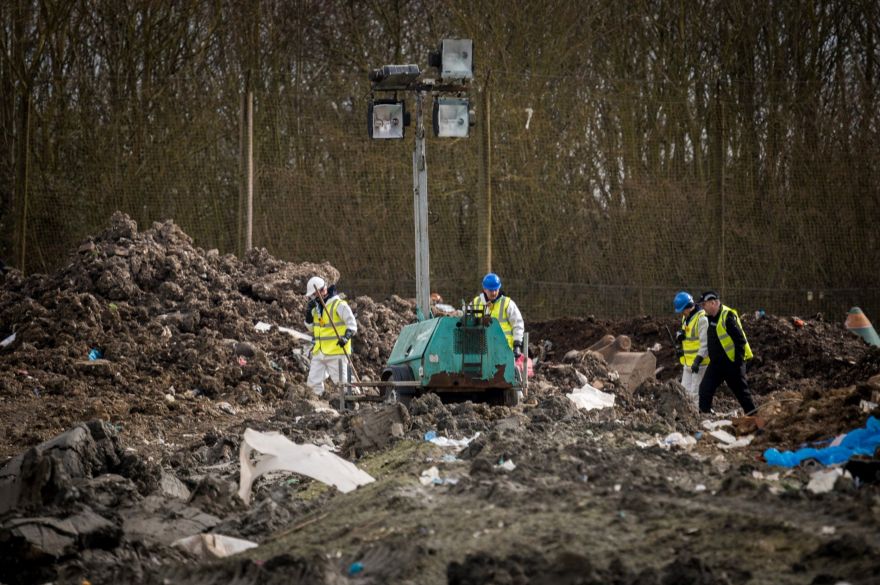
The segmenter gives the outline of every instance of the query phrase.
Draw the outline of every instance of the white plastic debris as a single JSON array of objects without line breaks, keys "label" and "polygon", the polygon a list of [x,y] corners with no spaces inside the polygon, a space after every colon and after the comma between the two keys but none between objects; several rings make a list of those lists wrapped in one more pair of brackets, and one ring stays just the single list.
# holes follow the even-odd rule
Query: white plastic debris
[{"label": "white plastic debris", "polygon": [[419,478],[420,483],[425,486],[432,485],[442,485],[446,484],[450,485],[454,485],[458,483],[458,478],[440,477],[438,468],[435,465],[422,472]]},{"label": "white plastic debris", "polygon": [[663,439],[658,441],[659,445],[667,449],[674,447],[688,448],[696,444],[697,440],[692,436],[683,434],[679,432],[672,432]]},{"label": "white plastic debris", "polygon": [[575,403],[578,409],[590,410],[608,408],[614,405],[615,396],[611,394],[603,392],[595,388],[586,382],[583,386],[577,388],[567,395],[570,400]]},{"label": "white plastic debris", "polygon": [[713,421],[711,420],[704,420],[702,423],[702,427],[710,431],[714,431],[715,430],[723,427],[732,425],[732,421],[725,419]]},{"label": "white plastic debris", "polygon": [[16,333],[13,333],[1,341],[0,342],[0,347],[4,348],[10,345],[15,341],[16,337]]},{"label": "white plastic debris", "polygon": [[833,467],[835,468],[822,469],[815,472],[810,475],[810,480],[807,486],[808,490],[816,494],[825,493],[833,490],[835,484],[838,478],[844,474],[842,467]]},{"label": "white plastic debris", "polygon": [[[246,428],[240,450],[241,473],[239,491],[239,496],[245,503],[249,503],[253,482],[262,475],[270,471],[283,470],[301,474],[335,487],[343,493],[350,492],[359,486],[374,482],[374,478],[350,462],[343,459],[321,447],[311,444],[297,445],[278,432],[260,432]],[[251,462],[251,454],[255,451],[262,455],[256,464]]]},{"label": "white plastic debris", "polygon": [[425,439],[433,444],[443,447],[462,449],[466,447],[475,439],[480,436],[479,431],[471,437],[460,439],[452,439],[441,436],[436,436],[436,433],[428,432],[430,433],[426,433]]},{"label": "white plastic debris", "polygon": [[508,459],[502,463],[496,466],[496,468],[509,472],[515,470],[516,466],[513,461]]},{"label": "white plastic debris", "polygon": [[[281,326],[277,326],[278,331],[286,333],[299,340],[309,342],[313,341],[312,337],[307,334],[297,331],[297,330]],[[255,330],[261,333],[265,333],[271,330],[275,325],[261,321],[258,321],[255,326]]]},{"label": "white plastic debris", "polygon": [[215,559],[222,558],[236,554],[258,546],[255,542],[218,534],[203,533],[182,538],[173,542],[172,546],[182,549],[199,558],[206,559]]},{"label": "white plastic debris", "polygon": [[727,449],[732,449],[746,446],[750,444],[754,437],[752,434],[744,437],[738,438],[724,430],[714,430],[707,433],[723,443],[718,448]]}]

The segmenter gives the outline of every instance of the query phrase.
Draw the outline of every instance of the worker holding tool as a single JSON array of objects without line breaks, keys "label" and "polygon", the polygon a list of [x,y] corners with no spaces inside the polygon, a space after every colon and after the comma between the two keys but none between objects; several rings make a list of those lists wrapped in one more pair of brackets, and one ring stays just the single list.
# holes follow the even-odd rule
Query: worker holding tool
[{"label": "worker holding tool", "polygon": [[500,277],[494,273],[489,273],[482,279],[482,293],[473,299],[471,306],[485,315],[495,318],[499,323],[514,354],[515,359],[519,360],[523,353],[523,338],[525,330],[523,318],[515,302],[501,290],[502,283]]},{"label": "worker holding tool", "polygon": [[329,375],[333,382],[340,384],[347,382],[351,350],[351,339],[357,332],[357,325],[355,317],[348,303],[339,297],[334,284],[328,288],[323,278],[316,276],[307,281],[306,295],[310,300],[307,307],[305,321],[314,339],[310,367],[307,384],[319,398],[324,394],[324,381]]},{"label": "worker holding tool", "polygon": [[681,382],[694,404],[698,406],[699,387],[710,361],[708,357],[708,321],[705,311],[696,305],[692,296],[685,291],[680,291],[674,296],[673,307],[675,312],[682,314],[681,326],[676,335],[676,339],[681,349],[676,351],[680,362],[683,366],[683,372]]},{"label": "worker holding tool", "polygon": [[707,339],[710,362],[699,387],[699,409],[701,413],[710,413],[715,392],[722,382],[726,382],[728,386],[738,400],[746,415],[754,414],[755,406],[748,387],[745,362],[753,357],[752,351],[744,333],[738,312],[722,304],[716,291],[709,291],[702,294],[700,302],[706,314],[708,323]]}]

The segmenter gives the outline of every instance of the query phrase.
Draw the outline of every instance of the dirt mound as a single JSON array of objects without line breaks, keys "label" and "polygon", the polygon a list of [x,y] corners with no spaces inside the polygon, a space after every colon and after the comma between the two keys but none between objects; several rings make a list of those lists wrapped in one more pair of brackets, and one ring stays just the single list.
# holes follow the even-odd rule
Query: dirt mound
[{"label": "dirt mound", "polygon": [[[315,273],[334,283],[340,275],[330,264],[292,264],[274,259],[264,250],[251,250],[243,260],[194,247],[191,239],[173,222],[158,223],[142,233],[129,217],[116,213],[107,230],[83,243],[63,270],[51,275],[37,275],[24,279],[15,270],[5,275],[0,292],[0,336],[15,338],[0,354],[0,420],[3,428],[0,457],[9,457],[23,447],[44,441],[79,421],[101,418],[132,429],[132,435],[155,436],[161,441],[179,442],[183,434],[191,434],[190,422],[243,409],[260,411],[261,405],[302,392],[308,367],[302,346],[276,326],[285,326],[304,331],[305,281]],[[351,301],[361,329],[354,343],[354,364],[361,376],[374,377],[385,362],[401,326],[414,319],[413,304],[395,297],[383,304],[363,296]],[[256,333],[255,327],[260,321],[274,326],[266,333]]]}]

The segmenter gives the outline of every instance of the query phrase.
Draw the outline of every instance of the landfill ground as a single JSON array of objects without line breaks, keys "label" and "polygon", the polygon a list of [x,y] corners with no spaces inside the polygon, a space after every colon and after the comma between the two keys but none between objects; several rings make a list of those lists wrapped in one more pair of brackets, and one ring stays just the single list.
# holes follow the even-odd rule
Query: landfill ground
[{"label": "landfill ground", "polygon": [[[720,388],[711,420],[732,419],[726,431],[751,443],[730,449],[710,434],[676,380],[681,376],[665,328],[677,325],[674,314],[611,321],[585,316],[533,324],[524,310],[535,367],[527,404],[511,407],[469,403],[445,404],[429,393],[406,406],[369,401],[341,412],[311,397],[305,385],[308,364],[303,345],[278,326],[304,331],[305,281],[316,273],[334,283],[341,276],[330,264],[287,264],[258,249],[241,258],[200,249],[171,221],[143,228],[117,213],[102,232],[83,242],[60,272],[24,277],[12,270],[0,280],[0,391],[0,584],[42,583],[257,584],[333,583],[577,584],[880,584],[880,486],[875,455],[854,458],[823,488],[820,480],[826,468],[811,460],[791,469],[767,465],[763,450],[822,446],[880,415],[880,351],[843,327],[844,315],[800,315],[801,327],[788,315],[744,316],[744,327],[757,357],[748,366],[759,417],[741,418],[729,390]],[[326,446],[376,479],[347,494],[302,475],[277,471],[257,479],[249,505],[238,498],[241,442],[245,429],[279,432],[294,442]],[[349,298],[359,323],[353,359],[360,378],[377,380],[401,328],[415,319],[413,300]],[[586,349],[607,334],[629,336],[633,350],[655,354],[657,377],[628,388],[602,358]],[[171,543],[203,532],[240,538],[258,545],[239,554],[218,559]],[[614,396],[613,408],[579,410],[568,395],[586,384]],[[470,442],[464,447],[444,447],[424,439],[426,435]]]}]

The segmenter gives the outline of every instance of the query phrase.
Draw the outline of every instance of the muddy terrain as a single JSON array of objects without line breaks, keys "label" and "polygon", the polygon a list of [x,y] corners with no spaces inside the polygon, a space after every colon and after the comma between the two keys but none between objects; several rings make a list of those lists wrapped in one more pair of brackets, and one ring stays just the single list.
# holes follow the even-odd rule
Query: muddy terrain
[{"label": "muddy terrain", "polygon": [[[244,259],[201,249],[170,220],[142,230],[127,215],[115,214],[105,229],[73,250],[63,271],[24,278],[13,269],[0,278],[0,584],[44,583],[259,584],[303,583],[780,584],[880,583],[880,477],[874,452],[828,468],[811,459],[794,468],[770,466],[763,451],[822,447],[880,415],[880,350],[843,327],[844,316],[744,315],[744,326],[755,353],[748,373],[759,409],[756,417],[742,417],[729,391],[720,388],[713,417],[700,417],[677,382],[680,372],[665,327],[676,328],[674,314],[611,322],[590,316],[539,323],[526,322],[535,366],[527,403],[512,407],[470,403],[444,404],[432,394],[406,405],[367,401],[345,411],[313,398],[305,385],[308,347],[288,330],[304,331],[305,283],[313,274],[346,285],[330,264],[291,264],[254,249]],[[376,480],[346,493],[303,475],[277,470],[256,480],[249,503],[238,496],[244,430],[277,431],[298,445],[315,444],[355,464]],[[361,379],[377,379],[401,328],[416,319],[411,299],[348,298],[359,323],[352,360]],[[600,355],[585,350],[606,335],[628,335],[633,351],[654,353],[657,375],[630,387]],[[181,545],[180,538],[217,535],[250,541],[249,549],[228,557]],[[580,410],[570,396],[587,388],[614,396],[613,407]],[[726,419],[731,445],[711,435],[706,423]]]}]

